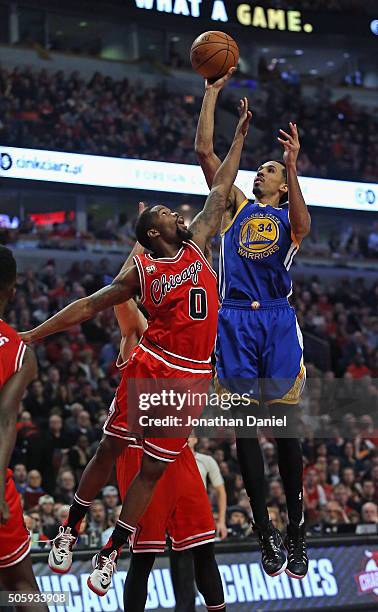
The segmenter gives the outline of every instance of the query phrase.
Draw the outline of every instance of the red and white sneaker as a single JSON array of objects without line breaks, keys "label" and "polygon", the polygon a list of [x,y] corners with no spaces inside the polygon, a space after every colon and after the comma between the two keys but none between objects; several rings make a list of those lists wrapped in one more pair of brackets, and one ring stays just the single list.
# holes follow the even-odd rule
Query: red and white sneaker
[{"label": "red and white sneaker", "polygon": [[58,534],[52,542],[52,547],[49,554],[48,560],[48,564],[51,570],[56,573],[62,574],[66,573],[71,569],[73,553],[72,551],[73,547],[77,540],[77,538],[71,534],[71,527],[60,526]]},{"label": "red and white sneaker", "polygon": [[111,585],[113,573],[116,571],[116,563],[118,555],[117,551],[115,549],[108,557],[97,553],[92,559],[93,572],[90,575],[87,580],[88,587],[99,596],[104,596],[108,591]]}]

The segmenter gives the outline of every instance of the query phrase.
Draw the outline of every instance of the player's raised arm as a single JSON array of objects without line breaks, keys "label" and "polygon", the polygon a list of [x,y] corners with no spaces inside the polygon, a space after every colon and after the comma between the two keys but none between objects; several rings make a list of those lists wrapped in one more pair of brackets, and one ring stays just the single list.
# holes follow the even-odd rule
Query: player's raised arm
[{"label": "player's raised arm", "polygon": [[300,145],[298,131],[296,124],[289,122],[290,134],[281,129],[280,132],[285,139],[278,137],[278,141],[284,146],[284,153],[283,158],[286,166],[288,190],[288,199],[289,215],[291,228],[296,240],[300,243],[310,230],[311,220],[299,183],[297,174],[296,163],[300,149]]},{"label": "player's raised arm", "polygon": [[[195,150],[197,157],[205,176],[209,188],[211,189],[215,175],[222,162],[214,151],[213,141],[214,135],[214,121],[215,109],[218,96],[225,84],[232,75],[236,68],[231,68],[226,75],[211,84],[206,79],[205,84],[205,93],[198,122],[195,143]],[[235,210],[246,197],[241,190],[234,185],[230,191],[229,202],[229,206]]]},{"label": "player's raised arm", "polygon": [[248,100],[244,97],[242,104],[241,115],[237,126],[232,144],[226,157],[216,172],[210,193],[206,200],[204,208],[195,218],[190,225],[190,229],[193,234],[193,240],[203,251],[205,249],[207,239],[217,233],[221,223],[222,216],[226,209],[227,200],[239,168],[241,154],[245,138],[248,132],[249,124],[252,114],[248,108]]},{"label": "player's raised arm", "polygon": [[199,162],[203,171],[209,188],[211,188],[215,174],[221,164],[220,158],[215,154],[213,145],[214,129],[214,121],[215,109],[218,96],[225,84],[232,75],[236,68],[231,68],[226,75],[211,84],[205,79],[205,91],[198,123],[195,141],[195,151]]},{"label": "player's raised arm", "polygon": [[14,446],[16,437],[16,424],[19,406],[26,388],[31,381],[37,376],[37,364],[35,356],[31,349],[27,348],[24,355],[23,364],[20,370],[16,373],[5,383],[0,392],[0,495],[0,524],[4,523],[9,517],[9,511],[5,502],[5,476],[6,472]]},{"label": "player's raised arm", "polygon": [[135,296],[139,292],[140,284],[136,265],[126,270],[122,269],[115,279],[108,285],[91,295],[80,299],[70,304],[40,325],[30,331],[26,332],[20,334],[23,340],[28,343],[65,330],[74,325],[78,324],[91,318],[96,314],[101,311],[121,303]]}]

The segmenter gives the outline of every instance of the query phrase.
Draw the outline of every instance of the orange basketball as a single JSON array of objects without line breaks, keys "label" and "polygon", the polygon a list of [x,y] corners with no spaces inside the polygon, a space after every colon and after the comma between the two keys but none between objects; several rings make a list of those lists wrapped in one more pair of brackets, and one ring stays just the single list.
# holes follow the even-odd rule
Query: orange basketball
[{"label": "orange basketball", "polygon": [[239,58],[239,50],[237,45],[233,38],[224,32],[218,31],[209,31],[202,34],[195,39],[191,47],[190,56],[191,63],[195,71],[205,78],[215,80],[226,74],[231,67],[237,66]]}]

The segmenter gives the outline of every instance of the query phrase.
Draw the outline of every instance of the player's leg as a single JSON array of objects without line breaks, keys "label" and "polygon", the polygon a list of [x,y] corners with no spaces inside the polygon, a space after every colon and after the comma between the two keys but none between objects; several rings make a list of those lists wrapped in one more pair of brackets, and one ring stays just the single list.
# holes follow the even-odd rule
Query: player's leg
[{"label": "player's leg", "polygon": [[278,464],[284,487],[289,518],[289,522],[285,544],[288,550],[288,563],[286,571],[291,577],[303,578],[308,570],[308,560],[306,551],[305,530],[303,515],[303,459],[300,438],[303,431],[298,403],[305,383],[306,373],[303,363],[303,340],[292,308],[278,308],[274,316],[274,324],[268,313],[266,323],[269,328],[271,341],[280,337],[280,341],[272,342],[265,365],[266,369],[266,397],[269,407],[270,415],[279,418],[286,417],[286,428],[276,426],[271,430],[276,440],[278,453]]},{"label": "player's leg", "polygon": [[[287,438],[276,435],[279,471],[282,479],[285,493],[289,521],[285,543],[288,553],[288,565],[285,572],[290,576],[296,578],[303,578],[308,572],[308,561],[306,547],[303,507],[303,455],[299,436]],[[271,415],[281,419],[283,414],[287,414],[290,426],[293,431],[300,429],[298,406],[276,403],[270,406]]]},{"label": "player's leg", "polygon": [[255,528],[258,534],[264,571],[272,576],[280,574],[286,568],[286,556],[283,551],[282,537],[269,520],[265,498],[265,482],[264,463],[255,427],[250,427],[247,416],[259,416],[260,376],[261,353],[265,338],[260,322],[259,312],[251,309],[250,304],[245,307],[229,301],[227,307],[222,306],[219,316],[217,344],[217,373],[221,385],[231,392],[243,396],[237,405],[233,400],[233,417],[242,420],[245,424],[236,430],[237,453],[243,479],[250,501]]},{"label": "player's leg", "polygon": [[[187,446],[180,455],[180,471],[177,476],[179,494],[176,506],[168,524],[168,532],[172,541],[172,549],[178,564],[175,571],[181,574],[181,580],[185,579],[183,575],[186,568],[185,557],[189,553],[193,554],[194,570],[197,586],[204,598],[209,610],[225,610],[222,583],[214,554],[215,525],[207,493],[200,474],[193,454]],[[194,607],[194,601],[191,607],[177,609],[192,611]],[[189,579],[192,579],[193,571],[189,566]],[[179,563],[182,554],[184,563]],[[189,588],[190,597],[193,589]],[[186,575],[185,581],[189,580]]]},{"label": "player's leg", "polygon": [[224,598],[223,587],[215,556],[214,543],[210,542],[192,549],[193,553],[195,577],[198,589],[204,598],[208,611],[222,611],[226,610]]},{"label": "player's leg", "polygon": [[124,590],[124,612],[144,612],[148,591],[148,579],[154,563],[156,554],[154,553],[132,553],[130,564],[127,574]]},{"label": "player's leg", "polygon": [[57,573],[67,573],[72,565],[73,547],[76,542],[82,520],[88,511],[91,503],[98,493],[108,482],[115,462],[117,458],[128,444],[128,440],[104,434],[95,454],[89,462],[82,475],[73,503],[70,508],[68,517],[64,526],[60,527],[59,533],[54,540],[49,555],[48,561],[50,569]]},{"label": "player's leg", "polygon": [[[260,548],[262,556],[262,563],[264,571],[270,576],[274,576],[278,575],[284,571],[287,564],[287,560],[283,548],[283,543],[282,538],[278,530],[274,528],[270,520],[266,504],[265,475],[264,462],[256,429],[255,432],[255,437],[245,437],[241,434],[236,436],[237,453],[244,484],[250,501],[253,517],[254,529],[258,536]],[[235,417],[238,412],[234,412]],[[254,412],[256,413],[257,406]]]},{"label": "player's leg", "polygon": [[121,454],[129,442],[124,439],[104,434],[94,455],[87,465],[83,473],[72,505],[69,514],[66,525],[71,528],[73,535],[77,536],[80,526],[80,524],[88,510],[91,503],[98,493],[108,482],[117,457]]},{"label": "player's leg", "polygon": [[[11,591],[36,593],[40,593],[33,571],[30,554],[29,554],[18,563],[7,568],[2,568],[0,571],[0,583],[4,591]],[[48,606],[45,604],[34,604],[32,605],[15,606],[15,612],[48,612]]]},{"label": "player's leg", "polygon": [[137,524],[147,508],[152,498],[156,485],[164,473],[169,463],[156,457],[152,457],[144,453],[141,468],[131,484],[126,494],[120,516],[108,541],[98,554],[93,558],[94,569],[87,581],[88,587],[100,596],[105,595],[110,587],[112,576],[115,570],[117,560],[123,547],[134,533]]},{"label": "player's leg", "polygon": [[178,552],[174,550],[170,549],[170,566],[172,582],[176,603],[175,608],[175,612],[195,612],[196,609],[195,604],[195,579],[193,555],[191,550]]}]

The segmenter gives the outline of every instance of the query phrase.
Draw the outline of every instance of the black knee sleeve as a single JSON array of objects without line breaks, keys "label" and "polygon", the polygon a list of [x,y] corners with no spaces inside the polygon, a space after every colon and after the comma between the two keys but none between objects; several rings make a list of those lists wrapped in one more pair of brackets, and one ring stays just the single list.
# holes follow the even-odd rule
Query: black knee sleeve
[{"label": "black knee sleeve", "polygon": [[147,590],[148,578],[155,560],[155,553],[142,553],[138,554],[132,553],[130,566],[128,571],[124,588],[124,612],[144,612],[147,598]]},{"label": "black knee sleeve", "polygon": [[205,600],[207,606],[221,606],[224,602],[224,596],[222,583],[215,557],[214,544],[210,543],[193,548],[194,565],[196,582],[198,588]]}]

